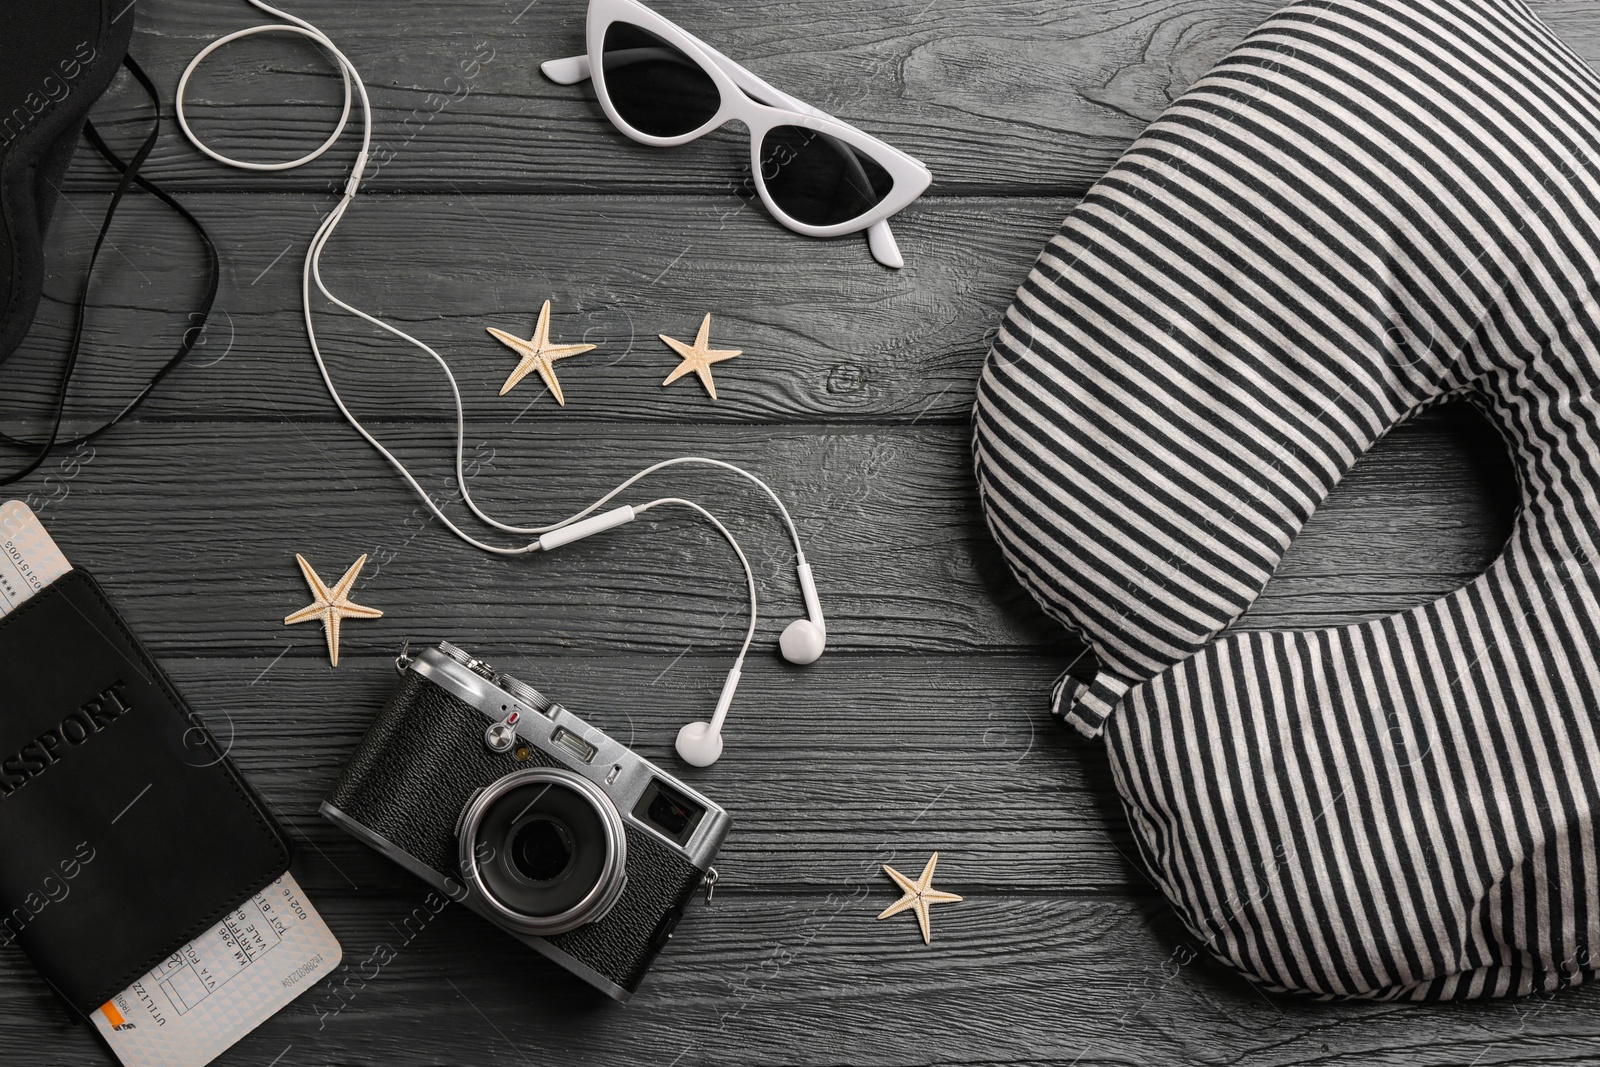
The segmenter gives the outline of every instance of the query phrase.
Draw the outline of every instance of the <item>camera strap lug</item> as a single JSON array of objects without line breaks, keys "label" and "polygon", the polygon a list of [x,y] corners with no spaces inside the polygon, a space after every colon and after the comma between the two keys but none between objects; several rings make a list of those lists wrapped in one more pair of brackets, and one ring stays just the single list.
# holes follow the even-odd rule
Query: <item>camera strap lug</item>
[{"label": "camera strap lug", "polygon": [[706,906],[710,906],[713,899],[715,887],[719,879],[719,875],[715,867],[709,867],[703,876],[704,894],[704,902]]},{"label": "camera strap lug", "polygon": [[400,652],[395,659],[395,668],[399,674],[404,675],[412,662],[412,657],[409,656],[409,639],[406,639]]}]

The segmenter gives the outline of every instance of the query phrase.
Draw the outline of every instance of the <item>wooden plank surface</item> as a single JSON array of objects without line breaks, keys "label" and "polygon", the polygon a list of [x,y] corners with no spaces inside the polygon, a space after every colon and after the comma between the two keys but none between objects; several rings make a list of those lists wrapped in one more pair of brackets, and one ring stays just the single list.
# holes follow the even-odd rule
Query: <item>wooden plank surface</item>
[{"label": "wooden plank surface", "polygon": [[[1271,0],[767,0],[741,5],[662,0],[660,8],[781,85],[919,155],[937,175],[933,193],[895,220],[908,268],[877,268],[861,240],[807,241],[781,230],[737,193],[747,142],[739,129],[669,153],[635,146],[600,121],[588,89],[545,83],[536,62],[581,49],[581,0],[474,0],[384,7],[325,0],[295,10],[333,34],[369,79],[382,164],[324,261],[333,290],[432,343],[462,380],[474,498],[493,514],[548,522],[655,458],[697,452],[745,463],[770,478],[800,522],[830,617],[830,654],[803,670],[771,653],[777,632],[799,609],[781,527],[760,500],[715,474],[671,475],[660,486],[710,504],[746,541],[760,584],[764,618],[717,767],[686,770],[670,753],[677,725],[706,714],[742,632],[741,587],[726,550],[702,524],[670,512],[545,558],[490,560],[449,539],[333,410],[306,349],[297,296],[305,242],[344,176],[353,145],[293,174],[245,174],[206,162],[168,126],[149,168],[206,220],[224,256],[218,314],[198,351],[129,424],[21,484],[72,559],[95,572],[296,839],[298,875],[345,945],[346,967],[225,1056],[222,1064],[1275,1064],[1402,1065],[1596,1062],[1596,992],[1465,1006],[1331,1005],[1257,992],[1206,958],[1139,872],[1103,751],[1054,728],[1042,710],[1052,679],[1084,653],[1019,590],[987,535],[973,493],[967,419],[988,338],[1037,251],[1083,192],[1152,117],[1275,6]],[[444,638],[468,645],[690,780],[735,813],[715,907],[693,909],[635,1003],[621,1010],[456,907],[416,925],[422,885],[316,816],[316,808],[391,685],[398,644]],[[1475,412],[1452,406],[1400,427],[1359,463],[1312,520],[1241,627],[1325,627],[1411,607],[1454,590],[1494,559],[1509,532],[1515,489],[1500,438]],[[191,237],[141,197],[126,206],[99,274],[72,427],[109,415],[186,327],[198,259]],[[338,81],[309,46],[268,38],[221,55],[194,83],[195,122],[221,148],[260,158],[296,156],[326,135]],[[429,359],[333,313],[321,319],[334,376],[352,404],[450,506],[451,409]],[[5,369],[0,426],[36,429],[110,172],[84,152],[73,166],[51,238],[46,298],[35,334]],[[14,954],[0,966],[0,1064],[107,1063]],[[205,40],[261,19],[234,0],[143,0],[133,50],[166,91]],[[345,627],[343,664],[330,670],[316,629],[280,623],[306,600],[295,551],[329,573],[370,552],[359,598],[387,615]],[[565,409],[532,382],[496,397],[511,361],[483,327],[528,331],[542,299],[554,299],[556,336],[602,347],[561,364]],[[936,909],[934,945],[923,947],[911,921],[874,922],[894,894],[879,865],[916,869],[937,848],[942,884],[968,900]],[[747,354],[718,368],[715,404],[693,382],[659,385],[676,361],[654,335],[688,336],[710,310],[715,339]],[[1589,0],[1534,5],[1586,59],[1600,60],[1600,17]],[[114,141],[130,144],[146,120],[142,100],[120,81],[95,113]]]},{"label": "wooden plank surface", "polygon": [[[663,4],[661,9],[774,83],[922,158],[949,192],[1081,189],[1096,177],[1156,113],[1273,8],[1269,0],[1163,0],[1133,4],[1104,0],[1060,4],[1047,0],[895,0],[864,5],[825,0],[728,6],[701,1]],[[322,4],[314,14],[367,78],[374,111],[380,188],[462,188],[727,192],[749,150],[743,131],[722,133],[694,146],[664,152],[632,144],[605,125],[588,89],[551,85],[537,69],[541,60],[583,52],[583,4],[545,0],[530,8],[499,0],[469,0],[446,5],[407,4],[390,19],[373,21],[359,5]],[[237,53],[196,76],[191,97],[196,126],[223,151],[260,159],[297,156],[321,141],[337,114],[339,78],[308,45],[288,39],[242,42]],[[171,0],[148,6],[141,18],[141,60],[169,86],[206,39],[261,20],[249,8],[216,0]],[[235,189],[241,178],[207,165],[170,131],[153,163],[187,183]],[[290,175],[258,177],[251,183],[326,188],[343,181],[346,154]],[[144,128],[140,101],[131,94],[108,120]],[[324,104],[319,108],[285,107],[286,102]]]},{"label": "wooden plank surface", "polygon": [[[738,5],[672,0],[659,9],[782,88],[867,129],[926,162],[943,193],[1080,192],[1096,179],[1148,122],[1278,5],[1272,0],[960,0],[766,0]],[[552,85],[538,71],[540,61],[583,52],[583,4],[566,0],[460,0],[438,5],[405,0],[382,20],[351,0],[306,9],[362,71],[374,101],[376,150],[393,152],[374,182],[379,189],[551,191],[675,190],[726,200],[749,151],[743,130],[723,132],[693,146],[666,151],[636,145],[608,127],[587,88]],[[221,151],[259,160],[294,158],[321,143],[338,115],[339,78],[309,45],[291,38],[248,40],[197,74],[190,95],[196,128]],[[219,34],[262,22],[259,12],[233,0],[158,0],[141,6],[138,56],[168,88],[200,46]],[[332,189],[342,184],[354,146],[293,174],[244,175],[218,168],[189,149],[171,122],[151,167],[188,186]],[[1587,60],[1600,59],[1590,0],[1561,0],[1533,5]],[[106,124],[143,132],[149,107],[135,89],[106,101]]]},{"label": "wooden plank surface", "polygon": [[[348,628],[344,647],[357,654],[395,647],[405,637],[455,636],[489,654],[517,648],[580,655],[735,648],[744,628],[743,583],[726,545],[686,511],[653,513],[628,528],[560,550],[509,561],[488,557],[445,536],[379,457],[338,423],[289,422],[138,422],[97,443],[74,479],[60,476],[37,500],[71,558],[103,574],[152,646],[171,655],[203,650],[231,655],[274,654],[287,639],[315,658],[315,635],[280,626],[305,596],[293,553],[303,552],[325,573],[369,552],[362,590],[386,618]],[[1066,640],[1009,578],[975,509],[965,426],[820,430],[816,427],[635,429],[624,436],[603,423],[556,432],[513,425],[471,441],[473,498],[488,512],[529,521],[569,514],[635,470],[666,455],[712,453],[769,474],[809,537],[808,552],[831,619],[829,644],[836,654],[882,652],[915,655],[1068,648]],[[1507,530],[1504,500],[1483,499],[1485,487],[1505,487],[1468,461],[1465,427],[1436,415],[1402,430],[1358,466],[1305,531],[1250,615],[1250,625],[1328,626],[1430,600],[1463,583],[1491,560]],[[765,644],[799,611],[791,551],[771,505],[726,476],[656,476],[663,492],[684,491],[714,507],[747,540],[766,610],[760,633]],[[449,495],[450,430],[385,423],[377,428],[439,497]]]},{"label": "wooden plank surface", "polygon": [[[261,1028],[229,1062],[480,1064],[808,1064],[1241,1064],[1329,1064],[1338,1067],[1425,1067],[1460,1064],[1586,1064],[1600,1032],[1586,994],[1470,1006],[1330,1005],[1261,996],[1229,979],[1185,942],[1153,902],[987,894],[946,908],[932,949],[871,915],[890,896],[877,879],[864,879],[826,894],[742,896],[692,914],[637,1000],[620,1010],[463,911],[448,908],[426,923],[403,924],[426,904],[421,890],[333,899],[324,910],[346,942],[349,982],[318,987]],[[13,1049],[22,1036],[92,1063],[99,1053],[82,1031],[46,1015],[43,985],[30,975],[0,986],[0,1035]],[[13,1019],[44,1018],[21,1032]]]},{"label": "wooden plank surface", "polygon": [[[728,210],[704,198],[446,194],[360,198],[322,261],[330,289],[396,321],[448,359],[462,384],[470,420],[524,417],[548,425],[575,419],[686,422],[965,422],[988,338],[1035,256],[1074,201],[1048,198],[931,198],[906,213],[918,222],[901,243],[910,265],[897,273],[872,263],[863,239],[805,242],[751,209]],[[334,412],[306,351],[299,306],[300,265],[307,230],[332,203],[321,194],[207,194],[186,199],[221,242],[226,261],[215,320],[193,358],[194,367],[149,401],[146,418],[322,418]],[[73,407],[86,416],[116,411],[152,364],[151,338],[177,340],[191,323],[172,297],[193,291],[202,262],[193,236],[144,198],[129,201],[95,279],[100,304],[89,325],[85,384]],[[437,421],[450,411],[444,378],[429,357],[336,310],[318,320],[336,380],[360,413]],[[84,212],[65,211],[50,239],[57,254],[40,323],[16,358],[17,398],[39,410],[53,393],[100,196],[68,193]],[[559,409],[534,376],[505,398],[497,395],[516,357],[485,331],[490,324],[529,337],[542,301],[553,301],[552,336],[597,344],[598,350],[560,363],[567,406]],[[748,353],[716,367],[720,399],[713,403],[693,378],[664,389],[661,382],[679,361],[657,334],[691,338],[706,312],[714,314],[713,341]]]}]

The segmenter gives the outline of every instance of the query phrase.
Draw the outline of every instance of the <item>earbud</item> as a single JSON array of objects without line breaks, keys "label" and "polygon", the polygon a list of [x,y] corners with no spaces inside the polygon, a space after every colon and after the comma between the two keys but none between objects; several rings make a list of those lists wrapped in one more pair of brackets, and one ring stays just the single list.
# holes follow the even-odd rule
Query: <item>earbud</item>
[{"label": "earbud", "polygon": [[800,665],[813,663],[822,655],[826,645],[826,629],[810,566],[803,560],[797,567],[797,573],[808,616],[790,623],[780,636],[779,642],[782,655],[789,662]]},{"label": "earbud", "polygon": [[781,653],[788,662],[799,665],[814,663],[824,652],[826,639],[825,632],[809,619],[796,619],[787,626],[780,636],[779,642]]},{"label": "earbud", "polygon": [[[706,767],[716,762],[723,750],[721,730],[731,704],[756,625],[756,593],[753,573],[745,556],[732,534],[710,513],[698,505],[680,498],[664,498],[635,507],[622,506],[568,523],[540,535],[530,548],[547,552],[635,520],[642,513],[665,503],[686,506],[701,514],[725,537],[744,567],[750,598],[751,623],[737,662],[728,675],[711,720],[686,724],[678,733],[675,748],[680,757],[693,766]],[[802,555],[795,571],[808,616],[791,622],[779,637],[780,652],[787,661],[800,665],[814,663],[826,648],[826,627],[811,568]]]},{"label": "earbud", "polygon": [[720,731],[713,732],[709,722],[700,721],[686,724],[679,731],[676,741],[676,751],[683,760],[693,766],[708,767],[720,757],[723,747]]},{"label": "earbud", "polygon": [[685,762],[697,767],[706,767],[716,762],[722,753],[723,745],[721,730],[741,676],[741,669],[737,664],[728,673],[711,721],[692,722],[681,728],[676,739],[676,751]]}]

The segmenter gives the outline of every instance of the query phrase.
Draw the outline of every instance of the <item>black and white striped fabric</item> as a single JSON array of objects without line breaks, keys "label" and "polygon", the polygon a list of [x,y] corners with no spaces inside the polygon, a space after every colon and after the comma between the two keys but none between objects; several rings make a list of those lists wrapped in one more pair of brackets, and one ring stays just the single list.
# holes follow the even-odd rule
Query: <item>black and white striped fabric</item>
[{"label": "black and white striped fabric", "polygon": [[[1083,733],[1105,736],[1126,808],[1147,864],[1192,931],[1214,954],[1267,987],[1336,996],[1431,999],[1523,994],[1571,985],[1593,976],[1600,929],[1600,743],[1600,589],[1595,542],[1600,539],[1600,79],[1518,0],[1304,0],[1282,9],[1160,117],[1068,218],[1018,293],[982,375],[976,411],[975,462],[988,521],[1011,566],[1044,607],[1093,645],[1101,670],[1091,684],[1068,683],[1058,710]],[[1333,630],[1217,635],[1248,607],[1311,512],[1366,449],[1402,419],[1451,395],[1475,401],[1506,436],[1520,480],[1522,506],[1504,553],[1480,578],[1443,599],[1394,616]]]}]

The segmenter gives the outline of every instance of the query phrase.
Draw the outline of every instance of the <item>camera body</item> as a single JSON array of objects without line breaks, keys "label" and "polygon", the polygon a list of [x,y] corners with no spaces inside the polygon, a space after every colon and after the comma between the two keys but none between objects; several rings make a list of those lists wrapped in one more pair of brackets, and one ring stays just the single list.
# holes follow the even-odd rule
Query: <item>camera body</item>
[{"label": "camera body", "polygon": [[324,817],[619,1001],[629,1000],[700,886],[715,884],[713,862],[732,821],[723,809],[533,689],[442,641],[438,646],[395,661],[403,677],[320,808]]}]

